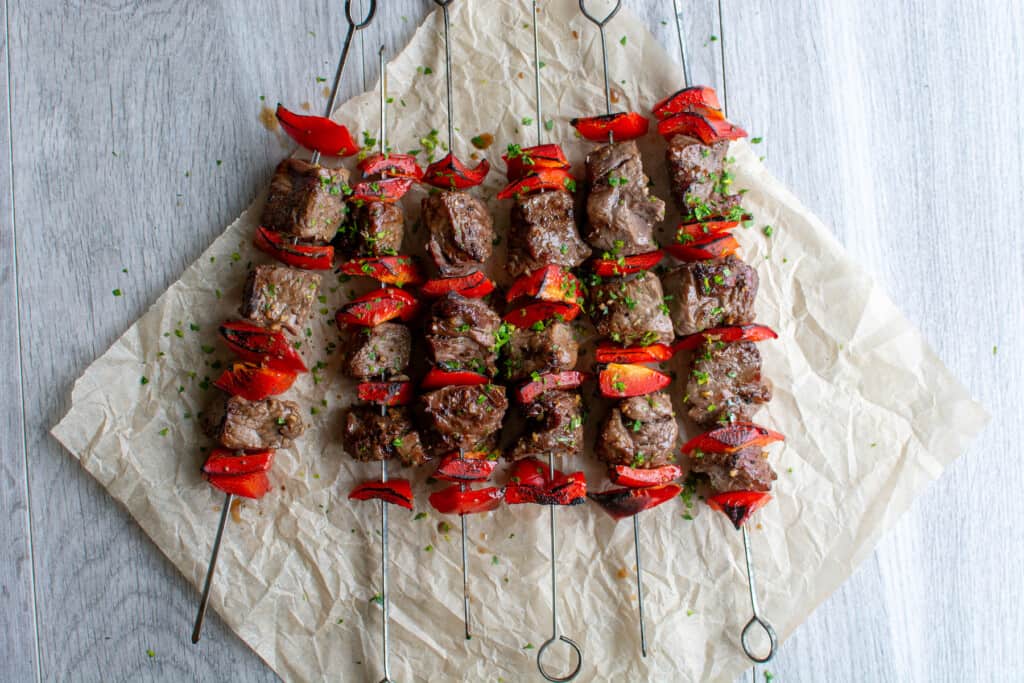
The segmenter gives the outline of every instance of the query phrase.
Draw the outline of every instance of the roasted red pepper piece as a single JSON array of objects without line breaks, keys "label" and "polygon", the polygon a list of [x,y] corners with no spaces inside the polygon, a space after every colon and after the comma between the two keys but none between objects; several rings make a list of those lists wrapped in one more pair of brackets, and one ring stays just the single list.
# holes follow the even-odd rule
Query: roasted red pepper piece
[{"label": "roasted red pepper piece", "polygon": [[551,319],[556,319],[560,321],[571,321],[579,315],[581,308],[578,304],[571,304],[562,302],[532,301],[516,306],[504,314],[503,320],[519,328],[530,328]]},{"label": "roasted red pepper piece", "polygon": [[366,482],[355,487],[348,495],[348,499],[362,500],[378,499],[391,504],[395,504],[410,510],[413,510],[413,495],[410,482],[405,479],[390,479],[386,482],[378,480]]},{"label": "roasted red pepper piece", "polygon": [[358,152],[359,148],[348,129],[328,118],[318,116],[300,115],[290,111],[278,103],[276,113],[277,119],[288,136],[301,146],[331,156],[349,156]]},{"label": "roasted red pepper piece", "polygon": [[681,90],[659,101],[653,108],[652,113],[659,120],[666,119],[685,111],[700,113],[710,119],[723,119],[724,115],[716,91],[712,88],[705,86],[692,86]]},{"label": "roasted red pepper piece", "polygon": [[379,176],[397,178],[406,178],[416,181],[420,181],[424,173],[417,163],[415,156],[407,154],[387,153],[388,154],[376,153],[364,158],[358,163],[358,167],[365,176]]},{"label": "roasted red pepper piece", "polygon": [[358,384],[357,389],[358,398],[362,401],[390,406],[410,405],[414,397],[414,388],[412,382],[363,382]]},{"label": "roasted red pepper piece", "polygon": [[582,504],[586,495],[586,480],[583,472],[575,472],[569,475],[564,475],[556,470],[556,479],[546,486],[538,486],[519,484],[510,484],[505,487],[505,499],[507,504],[531,504],[568,506]]},{"label": "roasted red pepper piece", "polygon": [[421,383],[421,389],[426,390],[432,390],[448,386],[462,386],[483,385],[489,383],[490,380],[485,375],[470,371],[446,371],[436,367],[432,367],[428,372]]},{"label": "roasted red pepper piece", "polygon": [[328,270],[333,266],[334,248],[330,245],[313,245],[292,242],[289,238],[282,234],[261,226],[257,230],[254,242],[254,246],[284,264],[295,267],[310,270]]},{"label": "roasted red pepper piece", "polygon": [[277,370],[296,372],[306,372],[307,368],[298,352],[287,340],[281,331],[273,331],[245,321],[231,321],[221,324],[219,331],[229,348],[243,360]]},{"label": "roasted red pepper piece", "polygon": [[613,398],[623,398],[646,395],[660,390],[671,384],[671,377],[665,374],[644,365],[612,363],[601,370],[599,376],[599,385],[602,396]]},{"label": "roasted red pepper piece", "polygon": [[785,440],[785,435],[753,423],[737,422],[711,430],[692,439],[682,446],[682,453],[689,455],[696,451],[708,453],[733,453],[749,447],[763,447],[775,442]]},{"label": "roasted red pepper piece", "polygon": [[565,371],[561,372],[544,374],[523,385],[516,391],[516,398],[523,405],[531,403],[544,392],[552,390],[563,390],[579,387],[587,378],[587,374],[579,371]]},{"label": "roasted red pepper piece", "polygon": [[423,283],[425,279],[423,272],[416,261],[410,256],[386,256],[384,257],[369,257],[353,259],[340,265],[338,272],[352,276],[366,276],[386,284],[392,284],[400,287],[409,284],[417,285]]},{"label": "roasted red pepper piece", "polygon": [[667,138],[677,134],[681,134],[698,138],[707,146],[723,140],[734,140],[748,136],[746,131],[726,120],[710,119],[698,113],[684,112],[662,121],[658,124],[658,132]]},{"label": "roasted red pepper piece", "polygon": [[526,486],[541,487],[546,486],[549,480],[549,469],[548,465],[535,458],[530,457],[516,461],[513,466],[510,476],[510,484],[518,484]]},{"label": "roasted red pepper piece", "polygon": [[[708,221],[687,223],[679,226],[676,231],[676,242],[680,244],[687,245],[731,230],[739,225],[741,221],[735,220],[727,220],[718,219]],[[750,216],[744,216],[745,221]]]},{"label": "roasted red pepper piece", "polygon": [[663,258],[663,251],[657,250],[652,252],[613,259],[595,259],[590,262],[590,266],[594,273],[604,277],[630,274],[649,270],[655,267]]},{"label": "roasted red pepper piece", "polygon": [[571,167],[561,147],[555,144],[545,144],[521,149],[518,145],[510,145],[507,152],[503,157],[507,165],[506,175],[510,181],[516,181],[531,173],[544,169],[567,169]]},{"label": "roasted red pepper piece", "polygon": [[772,497],[769,493],[749,491],[733,491],[717,494],[708,498],[707,503],[712,509],[723,512],[730,520],[738,531],[751,515],[770,501]]},{"label": "roasted red pepper piece", "polygon": [[296,377],[296,372],[279,370],[250,363],[234,363],[231,368],[226,370],[215,380],[214,385],[226,392],[253,401],[259,401],[271,396],[283,393],[291,387]]},{"label": "roasted red pepper piece", "polygon": [[501,200],[522,197],[535,193],[547,190],[565,190],[572,193],[576,188],[576,182],[574,176],[565,169],[543,168],[532,172],[525,176],[509,184],[497,194],[497,198]]},{"label": "roasted red pepper piece", "polygon": [[647,346],[635,347],[622,347],[606,341],[599,344],[595,353],[595,358],[598,363],[617,363],[624,364],[662,362],[670,360],[674,354],[672,347],[668,345],[659,343]]},{"label": "roasted red pepper piece", "polygon": [[623,465],[618,465],[609,469],[609,477],[613,484],[630,488],[638,488],[662,485],[674,481],[682,476],[682,470],[678,465],[668,464],[660,467],[647,469],[635,468]]},{"label": "roasted red pepper piece", "polygon": [[479,451],[464,453],[455,452],[445,455],[432,477],[443,481],[464,482],[485,481],[490,477],[498,462],[490,458],[488,453]]},{"label": "roasted red pepper piece", "polygon": [[683,337],[673,344],[675,351],[693,350],[699,347],[706,339],[730,343],[745,341],[757,342],[777,338],[777,334],[769,327],[757,324],[750,324],[738,326],[729,326],[712,328]]},{"label": "roasted red pepper piece", "polygon": [[352,187],[352,194],[348,197],[348,201],[367,203],[378,201],[388,204],[393,204],[403,197],[411,188],[414,181],[409,178],[392,177],[380,180],[359,182]]},{"label": "roasted red pepper piece", "polygon": [[336,323],[340,326],[345,324],[372,327],[396,318],[407,322],[413,319],[419,310],[419,303],[409,292],[395,287],[388,287],[372,291],[343,306],[335,315]]},{"label": "roasted red pepper piece", "polygon": [[203,474],[211,486],[223,492],[247,498],[256,499],[262,498],[270,489],[269,480],[265,472],[260,471],[244,474],[231,475],[223,474]]},{"label": "roasted red pepper piece", "polygon": [[579,304],[582,300],[582,286],[580,282],[569,270],[557,265],[548,265],[520,277],[510,286],[506,296],[507,302],[512,302],[520,298],[527,297],[543,301],[562,302],[569,304]]},{"label": "roasted red pepper piece", "polygon": [[618,112],[611,114],[580,118],[575,118],[570,121],[571,125],[578,130],[582,137],[595,142],[606,142],[611,133],[616,141],[623,141],[641,137],[647,133],[649,126],[649,120],[638,112]]},{"label": "roasted red pepper piece", "polygon": [[482,184],[490,169],[490,164],[486,159],[482,159],[475,168],[469,168],[451,153],[442,159],[429,165],[421,181],[443,190],[458,190],[470,188]]},{"label": "roasted red pepper piece", "polygon": [[670,244],[665,247],[674,257],[684,261],[698,261],[725,257],[735,253],[739,247],[738,241],[730,234],[726,232],[712,235],[695,241],[683,244],[679,243]]},{"label": "roasted red pepper piece", "polygon": [[428,499],[432,507],[442,514],[473,514],[491,511],[499,507],[506,491],[498,487],[489,487],[475,490],[471,489],[463,490],[461,484],[454,484],[439,491],[432,493]]},{"label": "roasted red pepper piece", "polygon": [[677,484],[664,484],[664,485],[641,488],[618,488],[595,493],[589,493],[588,497],[596,503],[616,520],[631,517],[645,510],[650,509],[670,500],[679,494],[683,488]]},{"label": "roasted red pepper piece", "polygon": [[272,465],[275,454],[275,450],[249,451],[236,451],[219,447],[212,450],[202,468],[203,473],[214,475],[241,475],[268,471]]},{"label": "roasted red pepper piece", "polygon": [[430,279],[421,287],[420,292],[423,296],[430,298],[442,297],[451,292],[455,292],[467,298],[480,298],[492,292],[495,288],[495,284],[482,271],[475,271],[469,275],[458,277]]}]

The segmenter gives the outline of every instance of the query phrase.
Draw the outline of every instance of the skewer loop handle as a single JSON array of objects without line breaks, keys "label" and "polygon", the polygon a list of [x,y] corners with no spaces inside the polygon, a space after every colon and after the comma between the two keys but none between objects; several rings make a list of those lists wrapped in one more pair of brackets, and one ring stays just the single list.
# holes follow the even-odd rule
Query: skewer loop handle
[{"label": "skewer loop handle", "polygon": [[344,7],[346,16],[348,22],[354,30],[360,30],[368,26],[374,18],[376,12],[377,6],[376,0],[369,0],[369,7],[366,16],[361,20],[357,20],[353,15],[352,0],[346,0]]},{"label": "skewer loop handle", "polygon": [[586,7],[586,0],[579,0],[579,6],[581,11],[587,19],[599,27],[603,28],[618,12],[621,8],[622,4],[621,0],[617,0],[614,6],[606,16],[602,19],[597,18],[588,11]]},{"label": "skewer loop handle", "polygon": [[[777,648],[777,636],[773,626],[759,615],[754,615],[747,623],[741,633],[741,644],[744,651],[748,658],[754,662],[762,664],[768,662],[773,658]],[[770,643],[770,647],[768,653],[762,657],[754,653],[752,646],[748,641],[751,631],[755,626],[759,626],[768,636]]]},{"label": "skewer loop handle", "polygon": [[[582,666],[582,652],[579,646],[571,639],[563,635],[556,637],[552,637],[542,644],[538,651],[537,658],[537,667],[543,677],[552,683],[565,683],[572,680],[578,676]],[[564,677],[560,677],[548,672],[543,663],[543,656],[547,649],[559,641],[565,642],[574,650],[576,663],[574,669]]]}]

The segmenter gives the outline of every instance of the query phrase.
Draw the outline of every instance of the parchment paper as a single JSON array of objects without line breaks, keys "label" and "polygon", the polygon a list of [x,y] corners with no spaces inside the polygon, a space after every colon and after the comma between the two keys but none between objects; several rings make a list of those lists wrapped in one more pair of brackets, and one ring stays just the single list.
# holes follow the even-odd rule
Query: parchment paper
[{"label": "parchment paper", "polygon": [[[917,494],[963,450],[988,419],[882,291],[849,259],[827,229],[766,171],[747,142],[734,144],[736,187],[749,189],[744,205],[755,214],[756,227],[738,231],[744,256],[760,273],[758,316],[781,336],[761,346],[765,372],[775,383],[775,398],[758,420],[788,434],[789,442],[773,451],[776,501],[759,513],[752,535],[763,608],[783,639],[849,575]],[[277,489],[257,503],[245,502],[229,520],[211,605],[278,674],[289,680],[378,680],[381,674],[379,584],[378,506],[344,499],[354,482],[378,476],[378,467],[351,462],[340,447],[340,418],[354,387],[338,374],[332,314],[357,285],[324,276],[324,300],[302,348],[310,365],[322,360],[327,367],[299,379],[288,397],[318,409],[296,448],[279,452],[271,477]],[[52,431],[198,587],[203,579],[222,497],[200,478],[203,438],[196,417],[218,394],[205,384],[231,356],[216,340],[216,323],[236,313],[247,264],[267,261],[250,246],[262,199],[247,210],[75,384],[72,410]],[[732,680],[749,664],[739,648],[738,633],[750,614],[739,536],[721,516],[698,503],[688,521],[682,502],[671,502],[641,516],[650,654],[640,659],[630,522],[617,525],[592,504],[558,511],[561,628],[585,650],[582,680]],[[391,519],[392,669],[396,681],[535,680],[535,649],[551,634],[546,509],[521,506],[470,519],[470,569],[476,636],[463,641],[457,517],[446,535],[427,503],[429,465],[413,473],[416,513],[393,508]],[[452,5],[458,155],[467,158],[472,135],[492,133],[497,143],[487,152],[496,166],[480,196],[492,197],[505,180],[499,153],[509,143],[536,144],[534,129],[521,121],[533,115],[528,3],[515,0],[464,0]],[[597,31],[581,18],[573,1],[545,3],[540,29],[545,117],[554,121],[549,140],[563,144],[578,170],[590,144],[576,139],[567,119],[603,108]],[[424,147],[420,140],[433,127],[445,138],[444,73],[440,16],[434,13],[390,66],[390,143],[397,152]],[[648,111],[653,102],[682,85],[681,71],[640,23],[624,10],[609,27],[618,108]],[[335,116],[356,131],[378,131],[376,93],[368,93],[344,104]],[[667,198],[662,143],[653,133],[641,145],[658,194]],[[596,489],[604,479],[589,455],[579,463]],[[505,230],[509,205],[491,201],[500,231]],[[413,226],[421,194],[411,194],[404,203]],[[173,615],[186,638],[194,614]],[[761,233],[765,223],[776,227],[770,240]]]}]

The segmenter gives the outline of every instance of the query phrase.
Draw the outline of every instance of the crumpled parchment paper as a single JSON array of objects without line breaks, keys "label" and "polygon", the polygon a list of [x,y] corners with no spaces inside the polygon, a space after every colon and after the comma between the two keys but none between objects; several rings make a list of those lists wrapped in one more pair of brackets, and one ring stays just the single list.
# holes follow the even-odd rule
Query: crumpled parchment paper
[{"label": "crumpled parchment paper", "polygon": [[[780,340],[761,344],[765,372],[775,384],[775,398],[758,420],[789,435],[785,445],[773,448],[775,501],[759,513],[751,530],[763,610],[783,639],[849,575],[917,494],[963,451],[988,418],[869,276],[854,264],[824,226],[766,171],[746,141],[734,144],[736,187],[749,189],[744,205],[755,215],[756,227],[738,231],[744,257],[760,274],[759,320],[779,331]],[[342,283],[329,273],[302,349],[315,372],[300,378],[287,396],[306,407],[310,428],[293,449],[280,451],[271,476],[276,489],[259,502],[243,501],[228,520],[211,606],[285,680],[378,680],[381,676],[378,505],[345,500],[353,483],[378,476],[379,467],[351,462],[340,446],[341,416],[354,387],[339,375],[332,314],[362,283]],[[236,314],[247,264],[267,261],[250,246],[262,199],[245,212],[74,385],[72,410],[52,431],[74,456],[128,509],[171,561],[198,586],[204,575],[223,496],[200,479],[203,437],[196,417],[219,393],[208,385],[231,356],[216,340],[217,323]],[[650,656],[640,657],[631,523],[616,524],[593,505],[558,510],[558,552],[561,630],[580,644],[585,656],[581,680],[733,680],[748,664],[737,639],[749,612],[740,538],[723,517],[698,502],[689,511],[680,500],[662,506],[640,517]],[[546,509],[520,506],[467,520],[475,638],[463,641],[458,518],[441,519],[427,504],[429,466],[400,474],[395,463],[391,475],[413,477],[417,511],[391,509],[391,665],[395,681],[508,681],[534,679],[536,649],[551,633]],[[500,152],[509,143],[536,144],[534,128],[522,120],[534,116],[528,3],[521,0],[464,0],[452,5],[458,155],[471,156],[470,136],[490,132],[497,142],[486,152],[496,167],[479,193],[492,198],[504,181]],[[568,119],[604,110],[597,33],[570,1],[544,3],[540,26],[545,117],[553,122],[549,141],[562,143],[579,171],[590,144],[575,138]],[[420,148],[431,127],[445,134],[444,73],[440,15],[434,12],[389,67],[390,143],[397,152]],[[640,23],[625,10],[612,22],[613,62],[645,65],[613,80],[619,109],[644,111],[683,82],[680,69]],[[377,94],[369,93],[345,103],[335,115],[355,131],[378,132]],[[641,145],[658,195],[667,198],[662,142],[653,132]],[[410,251],[421,251],[422,231],[414,228],[420,193],[408,197]],[[584,468],[594,490],[604,486],[602,472],[589,455],[565,468]],[[509,205],[489,200],[500,232],[506,228]],[[193,614],[177,614],[184,639]],[[776,229],[769,241],[759,228],[767,223]]]}]

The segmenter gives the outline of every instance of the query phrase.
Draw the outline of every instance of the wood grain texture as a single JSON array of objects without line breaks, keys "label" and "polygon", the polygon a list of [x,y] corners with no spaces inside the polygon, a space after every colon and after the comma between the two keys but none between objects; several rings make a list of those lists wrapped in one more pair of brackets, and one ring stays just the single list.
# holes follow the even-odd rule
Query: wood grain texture
[{"label": "wood grain texture", "polygon": [[[259,122],[260,109],[280,101],[320,110],[341,39],[340,2],[136,1],[7,0],[12,140],[0,141],[13,157],[13,179],[0,164],[0,314],[8,323],[0,333],[0,349],[24,361],[1,368],[0,538],[10,550],[1,566],[2,680],[274,681],[275,675],[212,614],[199,648],[186,640],[197,595],[129,518],[47,433],[66,410],[73,380],[141,313],[254,197],[287,147]],[[801,627],[768,668],[780,680],[1010,680],[1024,670],[1024,657],[1013,636],[1024,632],[1024,589],[1017,566],[1024,560],[1024,537],[1011,504],[1024,482],[1024,467],[1015,447],[1024,437],[1021,402],[1024,292],[1024,237],[1015,222],[1024,154],[1024,11],[1015,0],[909,0],[899,3],[789,2],[702,0],[683,3],[694,78],[719,87],[733,116],[763,138],[769,165],[879,279],[953,369],[996,415],[992,426],[900,522],[865,565]],[[358,36],[340,100],[373,86],[377,78],[376,48],[401,49],[433,4],[427,0],[381,0],[378,21]],[[627,2],[675,55],[670,0]]]}]

